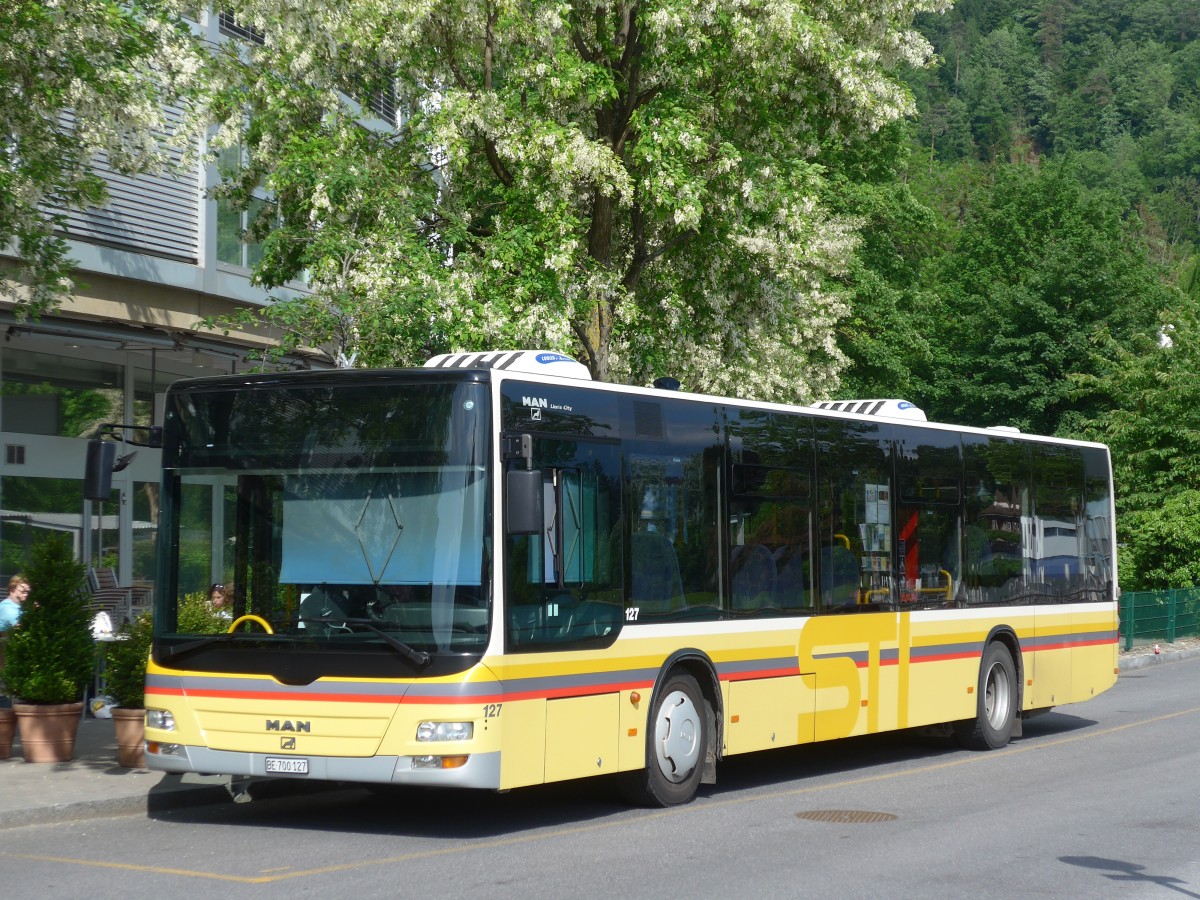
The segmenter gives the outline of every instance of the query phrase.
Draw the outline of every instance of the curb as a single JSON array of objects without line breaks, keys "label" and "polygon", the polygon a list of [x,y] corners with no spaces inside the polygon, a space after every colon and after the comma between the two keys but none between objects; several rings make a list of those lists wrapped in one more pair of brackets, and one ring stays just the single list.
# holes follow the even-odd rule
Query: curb
[{"label": "curb", "polygon": [[[161,783],[151,788],[145,793],[95,800],[61,803],[43,806],[0,811],[0,831],[21,827],[133,815],[153,815],[186,808],[232,802],[231,795],[225,783],[197,784],[184,784],[177,782],[165,786]],[[181,776],[166,776],[177,779]]]},{"label": "curb", "polygon": [[1118,665],[1120,671],[1133,670],[1194,657],[1200,656],[1200,649],[1176,649],[1154,654],[1141,654],[1120,659]]},{"label": "curb", "polygon": [[77,803],[58,804],[51,806],[5,811],[0,811],[0,831],[33,825],[56,824],[70,821],[105,818],[135,814],[146,810],[146,797],[122,797],[107,800],[85,801]]}]

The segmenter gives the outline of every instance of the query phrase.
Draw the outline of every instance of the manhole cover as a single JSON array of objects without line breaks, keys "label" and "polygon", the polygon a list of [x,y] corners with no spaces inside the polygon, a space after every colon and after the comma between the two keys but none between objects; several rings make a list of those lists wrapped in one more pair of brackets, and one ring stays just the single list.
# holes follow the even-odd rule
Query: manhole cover
[{"label": "manhole cover", "polygon": [[854,810],[814,810],[796,813],[797,818],[813,821],[840,824],[868,824],[894,821],[898,817],[890,813]]}]

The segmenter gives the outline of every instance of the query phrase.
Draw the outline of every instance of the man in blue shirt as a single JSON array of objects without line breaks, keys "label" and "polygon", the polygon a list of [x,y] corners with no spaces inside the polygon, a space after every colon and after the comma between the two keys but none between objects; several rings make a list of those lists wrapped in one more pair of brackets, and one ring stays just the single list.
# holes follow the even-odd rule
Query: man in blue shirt
[{"label": "man in blue shirt", "polygon": [[8,587],[8,597],[0,602],[0,634],[16,625],[20,617],[22,603],[27,599],[30,589],[29,583],[23,575],[17,574],[10,579]]}]

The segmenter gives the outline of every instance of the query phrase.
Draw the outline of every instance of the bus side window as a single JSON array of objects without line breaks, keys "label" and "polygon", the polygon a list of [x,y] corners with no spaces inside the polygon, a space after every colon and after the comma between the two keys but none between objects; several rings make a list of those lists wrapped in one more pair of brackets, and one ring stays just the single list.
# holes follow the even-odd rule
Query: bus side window
[{"label": "bus side window", "polygon": [[819,557],[822,608],[838,612],[863,612],[894,608],[898,593],[895,575],[894,516],[892,440],[892,426],[883,423],[832,421],[816,422],[819,535],[821,550]]},{"label": "bus side window", "polygon": [[731,612],[739,616],[805,615],[813,610],[812,510],[813,498],[811,487],[812,425],[810,420],[759,409],[741,408],[727,416],[728,446],[727,508]]},{"label": "bus side window", "polygon": [[858,601],[859,583],[859,558],[847,547],[839,542],[821,548],[821,585],[823,606],[827,608],[836,608],[856,605]]},{"label": "bus side window", "polygon": [[1032,451],[1033,469],[1032,529],[1030,553],[1032,557],[1031,575],[1038,602],[1076,602],[1083,597],[1085,583],[1084,510],[1085,477],[1083,456],[1079,448],[1036,444]]},{"label": "bus side window", "polygon": [[1112,525],[1111,515],[1112,501],[1108,478],[1109,463],[1107,450],[1093,448],[1083,448],[1083,455],[1085,470],[1085,500],[1083,549],[1085,566],[1082,599],[1088,602],[1106,602],[1110,596],[1113,568]]},{"label": "bus side window", "polygon": [[664,613],[684,607],[685,599],[677,554],[671,543],[660,534],[652,532],[639,532],[631,536],[631,587],[630,606],[638,608],[642,614]]},{"label": "bus side window", "polygon": [[963,436],[966,513],[964,575],[967,584],[966,601],[968,605],[1011,605],[1027,602],[1025,560],[1028,553],[1025,519],[1030,513],[1029,487],[1030,467],[1028,446],[1024,443],[998,437]]},{"label": "bus side window", "polygon": [[715,474],[719,455],[704,448],[688,453],[681,447],[679,453],[630,454],[630,533],[631,577],[627,616],[630,623],[670,619],[712,619],[720,617],[719,562],[717,551]]},{"label": "bus side window", "polygon": [[507,536],[507,639],[510,649],[553,649],[615,639],[623,621],[620,548],[613,549],[608,536],[619,527],[620,505],[618,452],[612,444],[534,437],[533,466],[543,473],[543,527],[540,533]]},{"label": "bus side window", "polygon": [[914,427],[897,434],[896,465],[898,492],[895,503],[899,599],[904,608],[936,608],[956,605],[964,598],[961,570],[962,520],[962,468],[960,438],[956,433]]}]

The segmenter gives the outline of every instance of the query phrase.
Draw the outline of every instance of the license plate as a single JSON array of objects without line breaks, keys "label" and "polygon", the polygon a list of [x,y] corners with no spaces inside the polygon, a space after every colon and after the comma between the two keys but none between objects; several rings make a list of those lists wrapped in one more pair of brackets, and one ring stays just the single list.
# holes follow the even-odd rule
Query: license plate
[{"label": "license plate", "polygon": [[289,758],[267,757],[265,761],[265,773],[272,774],[307,775],[309,771],[307,758]]}]

